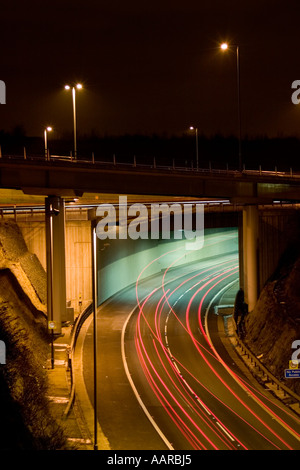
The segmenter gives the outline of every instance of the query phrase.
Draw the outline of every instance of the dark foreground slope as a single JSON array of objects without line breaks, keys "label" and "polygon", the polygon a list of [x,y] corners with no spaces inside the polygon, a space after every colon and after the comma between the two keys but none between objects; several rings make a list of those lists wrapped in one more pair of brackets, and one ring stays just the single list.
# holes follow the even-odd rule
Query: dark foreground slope
[{"label": "dark foreground slope", "polygon": [[46,291],[45,274],[36,257],[28,252],[19,228],[13,221],[2,222],[0,224],[0,340],[4,341],[6,348],[6,363],[0,365],[0,414],[1,418],[0,435],[0,450],[25,450],[64,449],[66,441],[63,432],[51,415],[47,395],[47,373],[46,368],[49,339],[47,335],[45,308]]},{"label": "dark foreground slope", "polygon": [[[300,339],[300,249],[297,243],[291,245],[285,252],[280,261],[277,269],[262,291],[255,308],[246,318],[246,334],[245,341],[248,346],[256,355],[261,357],[261,361],[277,378],[281,380],[290,388],[300,395],[300,379],[291,379],[285,380],[285,369],[289,369],[289,362],[296,349],[292,347],[294,342]],[[298,357],[300,360],[300,353]]]}]

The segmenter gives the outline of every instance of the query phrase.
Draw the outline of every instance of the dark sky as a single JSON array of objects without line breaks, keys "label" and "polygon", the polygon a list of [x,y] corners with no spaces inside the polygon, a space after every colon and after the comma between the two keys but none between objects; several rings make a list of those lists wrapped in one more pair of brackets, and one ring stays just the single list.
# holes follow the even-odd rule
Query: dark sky
[{"label": "dark sky", "polygon": [[10,0],[2,3],[0,17],[1,56],[0,79],[6,82],[7,105],[0,105],[0,129],[11,130],[17,125],[23,124],[28,135],[42,135],[44,126],[52,124],[58,136],[72,130],[72,96],[63,89],[66,82],[76,81],[83,83],[84,90],[77,94],[78,132],[103,134],[146,133],[182,133],[191,125],[197,126],[200,132],[209,135],[219,132],[225,135],[237,132],[237,103],[236,56],[234,52],[224,54],[219,49],[219,43],[225,40],[240,44],[240,55],[242,122],[243,133],[250,135],[300,135],[300,108],[291,103],[291,83],[300,77],[300,55],[299,0],[239,0],[179,1],[175,0],[127,1],[114,0],[106,1],[77,0],[25,1]]}]

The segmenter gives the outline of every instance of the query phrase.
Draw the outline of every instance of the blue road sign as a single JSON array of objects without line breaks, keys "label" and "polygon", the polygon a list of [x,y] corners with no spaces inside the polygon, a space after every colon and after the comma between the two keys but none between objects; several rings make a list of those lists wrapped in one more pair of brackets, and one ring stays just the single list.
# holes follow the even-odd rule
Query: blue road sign
[{"label": "blue road sign", "polygon": [[300,369],[286,369],[285,372],[285,378],[300,378]]}]

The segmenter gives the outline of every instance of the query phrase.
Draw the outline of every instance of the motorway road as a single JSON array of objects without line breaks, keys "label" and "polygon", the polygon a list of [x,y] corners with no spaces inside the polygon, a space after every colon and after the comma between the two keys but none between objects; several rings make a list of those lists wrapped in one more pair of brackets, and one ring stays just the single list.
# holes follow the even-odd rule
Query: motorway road
[{"label": "motorway road", "polygon": [[[177,268],[172,264],[163,272],[146,280],[137,279],[136,285],[121,292],[98,309],[98,334],[99,394],[98,398],[99,422],[113,450],[277,450],[300,450],[300,419],[255,384],[235,363],[234,358],[224,346],[222,335],[222,318],[215,313],[214,306],[219,303],[227,289],[238,287],[238,255],[228,255]],[[83,355],[83,374],[91,402],[93,401],[92,334],[92,322],[85,337]]]}]

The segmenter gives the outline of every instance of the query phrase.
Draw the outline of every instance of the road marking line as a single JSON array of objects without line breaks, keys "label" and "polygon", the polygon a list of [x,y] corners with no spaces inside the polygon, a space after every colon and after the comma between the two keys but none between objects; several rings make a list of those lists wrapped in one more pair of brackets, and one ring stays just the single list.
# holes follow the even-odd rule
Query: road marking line
[{"label": "road marking line", "polygon": [[48,398],[51,402],[59,404],[65,404],[69,402],[69,398],[65,397],[58,397],[52,396],[48,396]]},{"label": "road marking line", "polygon": [[147,417],[161,438],[168,448],[170,450],[175,450],[171,444],[156,423],[153,418],[150,414],[142,400],[137,390],[131,377],[126,359],[125,350],[125,333],[127,325],[131,317],[138,307],[138,304],[130,313],[127,318],[124,324],[122,329],[121,342],[121,348],[123,363],[127,377],[134,393],[139,403]]},{"label": "road marking line", "polygon": [[227,430],[225,429],[224,428],[218,421],[216,422],[217,424],[222,430],[231,440],[231,441],[235,441],[235,439],[231,436],[229,432],[225,431]]}]

